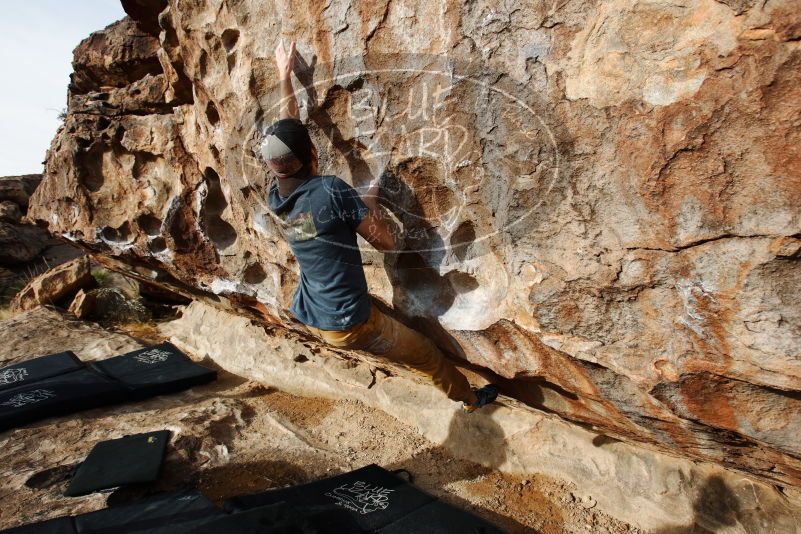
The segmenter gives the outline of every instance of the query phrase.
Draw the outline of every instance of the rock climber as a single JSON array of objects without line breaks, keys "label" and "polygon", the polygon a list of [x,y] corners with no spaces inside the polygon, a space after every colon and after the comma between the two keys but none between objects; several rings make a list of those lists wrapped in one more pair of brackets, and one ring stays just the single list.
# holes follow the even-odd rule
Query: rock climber
[{"label": "rock climber", "polygon": [[376,185],[362,199],[355,189],[337,176],[318,174],[318,154],[306,128],[301,121],[291,79],[295,58],[296,45],[293,41],[287,49],[280,42],[275,51],[281,96],[280,119],[268,129],[260,146],[261,156],[277,179],[269,189],[269,206],[280,220],[287,240],[300,266],[300,282],[294,294],[291,311],[315,335],[330,345],[340,348],[362,350],[410,367],[426,376],[452,400],[462,402],[464,411],[471,412],[495,400],[499,389],[492,384],[473,390],[466,378],[443,354],[430,339],[380,311],[371,301],[357,241],[357,233],[378,250],[386,252],[395,250],[397,243],[391,227],[378,207],[378,193]]}]

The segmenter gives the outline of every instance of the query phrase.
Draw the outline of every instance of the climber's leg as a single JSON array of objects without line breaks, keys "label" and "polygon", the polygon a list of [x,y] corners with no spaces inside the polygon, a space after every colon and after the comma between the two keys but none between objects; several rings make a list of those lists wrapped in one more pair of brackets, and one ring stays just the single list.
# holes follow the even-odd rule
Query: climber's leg
[{"label": "climber's leg", "polygon": [[469,404],[475,404],[476,398],[466,378],[442,353],[430,339],[380,311],[374,305],[369,319],[346,331],[339,332],[309,328],[313,333],[335,347],[362,350],[408,366],[428,378],[451,399]]}]

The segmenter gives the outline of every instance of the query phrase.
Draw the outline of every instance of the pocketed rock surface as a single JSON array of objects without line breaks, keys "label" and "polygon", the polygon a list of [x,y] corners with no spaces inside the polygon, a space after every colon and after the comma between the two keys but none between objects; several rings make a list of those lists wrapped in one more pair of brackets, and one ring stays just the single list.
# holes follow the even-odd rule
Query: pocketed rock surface
[{"label": "pocketed rock surface", "polygon": [[[294,396],[221,371],[217,382],[177,394],[49,419],[0,434],[0,529],[68,514],[78,514],[137,499],[160,490],[196,486],[217,503],[237,495],[306,482],[375,463],[390,469],[409,469],[419,487],[463,509],[467,509],[515,533],[543,532],[548,533],[633,533],[641,532],[594,509],[591,501],[575,500],[573,484],[543,476],[526,477],[505,475],[453,457],[448,451],[429,442],[411,427],[360,402]],[[169,428],[173,433],[161,480],[151,485],[76,498],[63,497],[70,470],[86,456],[96,442],[129,434]],[[69,349],[87,361],[108,357],[161,340],[153,337],[138,340],[42,307],[0,323],[0,335],[5,341],[0,353],[0,366],[18,362],[32,356]]]}]

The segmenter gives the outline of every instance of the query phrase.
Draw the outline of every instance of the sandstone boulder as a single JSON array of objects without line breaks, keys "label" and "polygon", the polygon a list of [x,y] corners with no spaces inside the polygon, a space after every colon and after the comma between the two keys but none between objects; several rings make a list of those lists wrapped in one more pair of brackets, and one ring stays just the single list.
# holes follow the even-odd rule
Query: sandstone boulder
[{"label": "sandstone boulder", "polygon": [[90,271],[90,262],[88,256],[83,256],[57,266],[34,278],[13,298],[11,306],[14,311],[27,311],[43,304],[58,304],[81,289],[91,287],[95,282]]},{"label": "sandstone boulder", "polygon": [[260,310],[267,321],[302,330],[287,311],[298,276],[297,265],[266,205],[269,175],[254,154],[264,128],[278,116],[272,51],[280,38],[298,40],[302,61],[295,84],[325,172],[339,175],[362,190],[374,179],[381,184],[381,201],[405,229],[404,253],[384,256],[364,247],[364,262],[373,294],[464,362],[491,374],[516,399],[630,442],[640,442],[697,459],[714,461],[786,486],[801,486],[801,400],[801,315],[797,297],[801,271],[793,243],[801,233],[801,49],[801,11],[793,0],[763,3],[702,1],[682,4],[632,1],[507,4],[500,2],[325,2],[298,9],[260,0],[189,2],[126,1],[131,16],[89,37],[76,50],[68,116],[49,150],[43,182],[33,195],[32,216],[54,231],[170,285],[204,293],[247,314]]},{"label": "sandstone boulder", "polygon": [[87,297],[87,293],[83,289],[79,289],[73,298],[68,308],[68,312],[81,319],[89,318],[93,312],[93,299]]},{"label": "sandstone boulder", "polygon": [[21,218],[21,212],[19,206],[15,203],[11,201],[0,201],[0,221],[11,223],[18,223]]},{"label": "sandstone boulder", "polygon": [[0,177],[0,201],[10,201],[16,204],[23,213],[27,212],[28,203],[30,197],[42,179],[42,175],[38,174],[33,174],[29,175]]},{"label": "sandstone boulder", "polygon": [[50,236],[46,230],[29,224],[18,224],[0,220],[0,265],[8,266],[24,264],[36,258],[39,254],[50,242]]},{"label": "sandstone boulder", "polygon": [[68,308],[69,312],[80,318],[87,318],[109,323],[119,323],[142,322],[149,320],[152,314],[143,306],[139,300],[130,298],[117,288],[107,288],[103,287],[86,291],[82,289],[78,291]]}]

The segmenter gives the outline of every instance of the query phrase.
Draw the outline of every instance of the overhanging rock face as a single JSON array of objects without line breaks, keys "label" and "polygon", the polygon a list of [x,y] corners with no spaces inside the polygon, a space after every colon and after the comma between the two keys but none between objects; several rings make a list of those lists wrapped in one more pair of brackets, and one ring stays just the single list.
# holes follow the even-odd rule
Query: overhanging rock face
[{"label": "overhanging rock face", "polygon": [[287,312],[298,269],[266,204],[267,174],[253,153],[262,130],[278,116],[272,51],[279,38],[296,39],[305,66],[295,83],[325,171],[361,187],[380,178],[382,200],[405,230],[405,253],[389,256],[363,250],[371,291],[455,354],[508,380],[505,388],[518,399],[626,440],[649,443],[669,451],[726,465],[784,485],[801,486],[801,309],[796,296],[801,285],[801,11],[795,2],[694,2],[687,5],[628,1],[509,7],[499,2],[396,3],[313,2],[300,10],[258,0],[233,2],[123,1],[132,16],[92,35],[76,49],[68,115],[48,154],[45,178],[33,197],[31,214],[56,232],[172,284],[228,298],[246,312],[264,305],[270,321],[298,328]]}]

